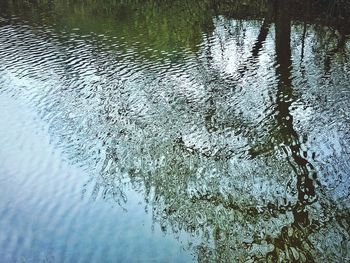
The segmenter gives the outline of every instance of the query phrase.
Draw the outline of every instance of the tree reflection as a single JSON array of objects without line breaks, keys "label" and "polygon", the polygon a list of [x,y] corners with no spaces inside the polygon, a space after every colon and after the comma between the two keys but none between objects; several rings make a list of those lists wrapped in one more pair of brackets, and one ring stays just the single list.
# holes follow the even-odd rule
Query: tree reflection
[{"label": "tree reflection", "polygon": [[[61,62],[66,71],[76,70],[73,81],[69,76],[60,89],[52,91],[56,103],[43,103],[53,132],[64,144],[71,159],[92,169],[96,174],[93,196],[97,197],[101,191],[104,198],[112,198],[121,205],[128,200],[123,190],[129,186],[143,193],[151,213],[164,232],[170,231],[176,236],[184,232],[192,236],[190,245],[200,262],[284,261],[313,262],[324,253],[313,246],[310,236],[314,234],[325,244],[330,240],[320,234],[322,227],[332,227],[338,223],[323,224],[317,215],[310,216],[310,212],[331,210],[339,216],[335,205],[318,189],[316,170],[303,148],[304,141],[297,132],[291,108],[296,99],[293,83],[291,38],[292,18],[297,17],[289,1],[276,0],[272,1],[246,1],[250,3],[206,1],[200,4],[193,1],[184,1],[186,14],[179,14],[184,6],[177,6],[171,13],[166,2],[152,1],[127,3],[113,2],[102,9],[96,1],[85,1],[83,5],[73,1],[67,5],[77,7],[69,16],[83,22],[88,30],[92,24],[96,32],[105,32],[104,23],[93,23],[91,14],[109,14],[114,19],[106,21],[112,35],[120,37],[120,29],[126,37],[125,50],[129,51],[137,35],[142,47],[124,60],[98,49],[97,59],[84,49],[74,52],[75,44],[67,44],[67,56],[88,57],[92,78],[82,79],[84,67],[75,66],[67,67],[67,62]],[[265,19],[259,24],[247,24],[258,31],[248,46],[249,53],[238,65],[234,74],[226,73],[214,61],[216,42],[223,48],[229,42],[214,34],[213,21],[229,29],[231,20],[244,17]],[[166,55],[172,59],[169,63],[150,57],[150,64],[134,59],[150,46],[165,52],[173,49],[173,41],[190,49],[188,62]],[[248,93],[250,88],[258,88],[260,80],[272,95],[271,106],[267,100],[250,120],[248,115],[256,109],[248,103],[259,99],[259,90]],[[66,2],[57,1],[52,9],[65,6]],[[260,71],[262,66],[271,67],[265,75]],[[268,65],[270,56],[275,56],[274,66]],[[179,16],[191,17],[189,23],[185,23]],[[207,5],[215,14],[214,18],[208,15]],[[266,45],[273,41],[275,47],[272,51]],[[132,33],[129,19],[134,15]],[[274,24],[275,38],[269,36]],[[146,8],[142,12],[135,9],[138,5]],[[122,25],[116,30],[115,18]]]},{"label": "tree reflection", "polygon": [[[289,4],[285,1],[274,1],[269,7],[247,60],[238,66],[238,73],[231,77],[217,75],[212,61],[205,60],[209,68],[195,73],[201,74],[205,90],[205,101],[198,106],[192,104],[186,95],[181,93],[173,95],[179,101],[171,102],[166,106],[160,104],[162,114],[157,115],[156,123],[143,122],[133,115],[133,111],[125,105],[125,111],[109,109],[101,115],[115,116],[107,124],[110,130],[106,139],[106,152],[95,192],[102,187],[119,202],[126,201],[123,189],[126,180],[138,191],[143,191],[148,205],[147,210],[151,212],[155,222],[159,223],[163,231],[179,235],[182,231],[193,236],[193,243],[188,246],[194,250],[200,262],[230,262],[267,260],[271,262],[284,261],[314,262],[321,252],[315,250],[309,236],[321,229],[320,222],[314,219],[310,220],[309,211],[325,204],[316,203],[318,194],[315,188],[317,180],[315,169],[302,149],[303,143],[295,129],[291,106],[295,100],[292,79],[291,30],[291,17],[289,13]],[[273,21],[275,26],[275,47],[277,84],[272,123],[263,123],[268,126],[268,133],[261,127],[253,127],[249,122],[234,112],[221,116],[218,102],[228,102],[222,97],[235,96],[232,92],[222,89],[231,86],[238,86],[240,80],[259,68],[259,57]],[[179,81],[173,86],[159,80],[163,89],[176,90],[183,84]],[[254,150],[254,135],[264,133],[263,139],[257,143],[259,148]],[[236,140],[247,140],[242,151],[234,149],[240,147]],[[234,146],[220,145],[221,139],[231,142]],[[135,120],[133,124],[126,124],[125,117]],[[206,51],[209,56],[213,53],[209,43]],[[154,95],[157,90],[149,89],[146,93]],[[196,136],[196,140],[191,140],[191,128]],[[118,97],[113,93],[105,97]],[[234,133],[240,128],[242,133]],[[248,129],[256,129],[255,134]],[[130,97],[137,91],[132,91]]]},{"label": "tree reflection", "polygon": [[301,156],[301,144],[299,136],[293,127],[293,117],[290,111],[291,106],[294,100],[292,82],[292,77],[291,72],[292,68],[291,51],[291,22],[289,10],[289,3],[285,1],[275,1],[275,29],[276,33],[275,37],[276,45],[276,60],[277,64],[276,71],[278,78],[278,86],[277,90],[275,114],[277,125],[279,140],[276,142],[282,142],[284,146],[290,148],[291,154],[289,158],[289,162],[295,172],[297,179],[297,191],[298,201],[291,208],[293,213],[294,221],[291,225],[294,232],[300,234],[299,239],[294,238],[294,242],[290,242],[292,240],[285,231],[289,228],[282,230],[281,236],[275,240],[276,249],[268,255],[273,257],[277,261],[280,257],[278,250],[285,250],[285,246],[299,248],[303,252],[307,262],[314,262],[312,255],[306,250],[302,249],[302,238],[307,243],[307,236],[302,229],[309,226],[310,222],[308,217],[308,213],[305,209],[305,205],[312,204],[316,199],[315,187],[314,187],[316,176],[313,166],[308,162],[307,157]]}]

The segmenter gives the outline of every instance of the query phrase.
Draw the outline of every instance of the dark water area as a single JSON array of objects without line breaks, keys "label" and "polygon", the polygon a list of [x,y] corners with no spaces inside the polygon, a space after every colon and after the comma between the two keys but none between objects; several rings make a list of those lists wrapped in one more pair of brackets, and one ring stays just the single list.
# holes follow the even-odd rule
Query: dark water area
[{"label": "dark water area", "polygon": [[350,262],[350,254],[350,8],[346,1],[253,1],[176,0],[172,1],[92,0],[0,0],[0,262],[313,262]]}]

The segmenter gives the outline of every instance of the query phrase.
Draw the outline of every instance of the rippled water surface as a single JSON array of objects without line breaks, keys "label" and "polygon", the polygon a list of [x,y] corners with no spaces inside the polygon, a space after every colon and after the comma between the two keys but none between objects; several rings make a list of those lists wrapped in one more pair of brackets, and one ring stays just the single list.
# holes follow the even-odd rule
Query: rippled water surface
[{"label": "rippled water surface", "polygon": [[184,1],[131,1],[94,0],[71,1],[62,0],[42,1],[2,0],[0,7],[0,262],[302,262],[350,262],[350,192],[350,25],[348,9],[289,1]]}]

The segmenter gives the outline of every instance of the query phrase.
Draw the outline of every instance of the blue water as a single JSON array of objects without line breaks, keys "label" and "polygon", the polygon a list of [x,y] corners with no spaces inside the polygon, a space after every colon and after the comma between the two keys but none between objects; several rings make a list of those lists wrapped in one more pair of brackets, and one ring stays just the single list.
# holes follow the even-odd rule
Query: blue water
[{"label": "blue water", "polygon": [[145,212],[145,205],[141,193],[137,193],[131,187],[123,189],[129,201],[121,207],[110,200],[106,200],[99,195],[92,199],[91,193],[94,189],[88,181],[87,172],[66,162],[60,151],[52,145],[52,141],[47,133],[47,125],[40,120],[35,112],[22,102],[12,97],[2,94],[0,100],[3,109],[0,114],[0,121],[2,144],[0,152],[1,159],[0,172],[1,191],[0,196],[0,213],[1,217],[0,226],[0,262],[178,262],[191,261],[192,256],[181,247],[181,243],[172,236],[163,234],[158,225],[153,224],[151,214]]},{"label": "blue water", "polygon": [[105,1],[101,4],[91,1],[3,1],[0,6],[0,263],[25,262],[275,262],[348,262],[350,252],[349,213],[350,161],[350,62],[349,21],[342,17],[338,24],[326,19],[320,11],[302,14],[286,2],[273,6],[266,5],[264,1],[233,2],[228,5],[209,1],[197,2],[177,0],[171,3],[152,1]]}]

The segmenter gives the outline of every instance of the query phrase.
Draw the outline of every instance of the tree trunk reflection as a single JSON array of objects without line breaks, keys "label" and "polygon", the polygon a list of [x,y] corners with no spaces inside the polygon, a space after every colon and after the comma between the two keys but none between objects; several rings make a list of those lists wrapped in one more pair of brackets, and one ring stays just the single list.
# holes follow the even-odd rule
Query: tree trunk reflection
[{"label": "tree trunk reflection", "polygon": [[[289,5],[287,1],[277,0],[274,2],[275,18],[275,38],[276,60],[277,64],[276,71],[278,82],[276,101],[275,116],[277,124],[278,135],[281,139],[280,142],[291,151],[291,153],[288,161],[292,167],[297,177],[297,192],[298,198],[297,203],[290,207],[293,213],[294,219],[292,226],[294,230],[299,230],[305,241],[307,240],[307,235],[302,228],[310,224],[308,213],[305,209],[306,205],[312,204],[316,199],[314,180],[316,176],[313,166],[307,159],[306,154],[301,155],[301,142],[298,134],[293,126],[293,116],[289,110],[294,100],[292,78],[291,69],[292,71],[291,46],[291,20],[289,12]],[[282,231],[281,236],[275,240],[276,247],[283,250],[286,244],[292,240]],[[308,262],[313,262],[312,256],[306,251],[304,252]],[[302,243],[299,239],[293,246],[301,248]],[[278,259],[276,248],[270,255]]]}]

